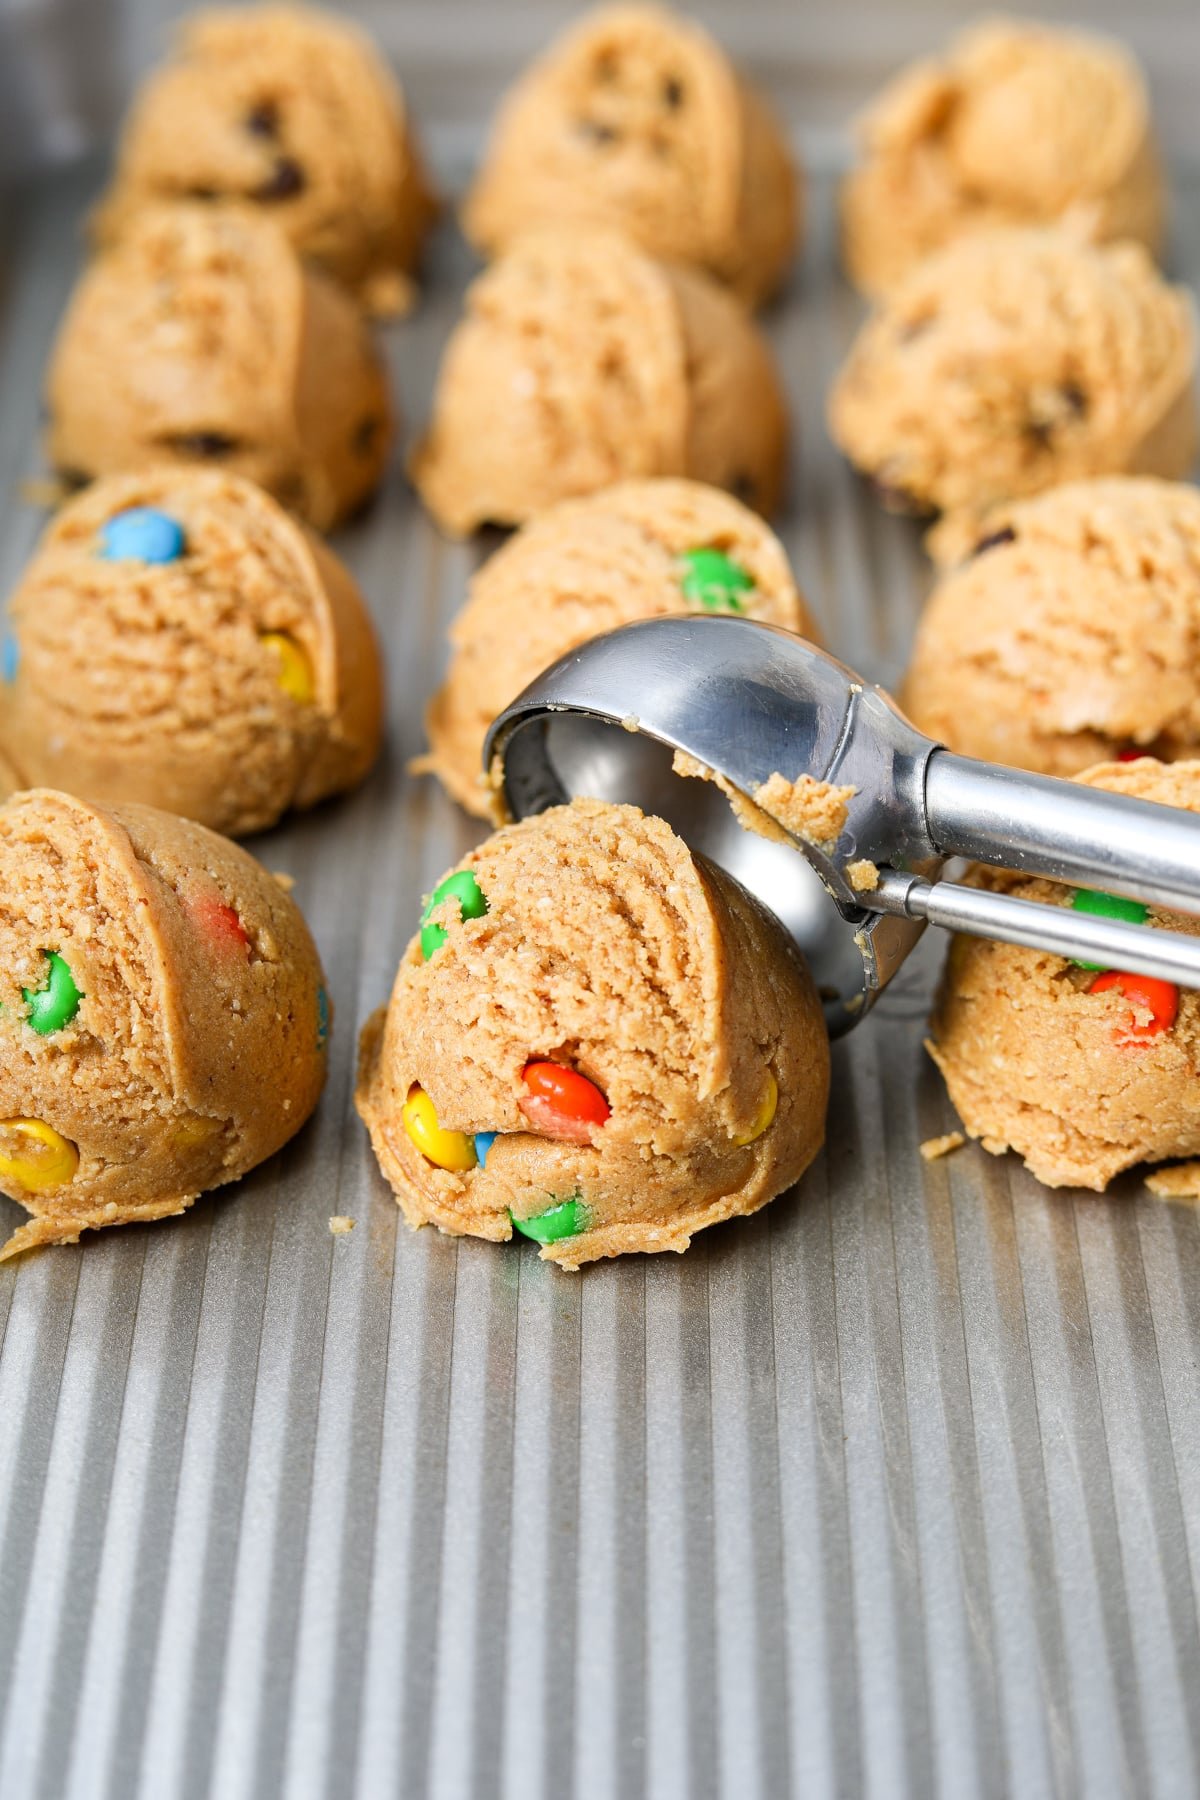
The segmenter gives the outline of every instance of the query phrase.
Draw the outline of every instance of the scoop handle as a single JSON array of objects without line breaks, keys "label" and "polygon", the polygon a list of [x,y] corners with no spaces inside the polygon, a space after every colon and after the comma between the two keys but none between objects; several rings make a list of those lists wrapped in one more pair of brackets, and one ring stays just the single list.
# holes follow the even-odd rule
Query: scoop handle
[{"label": "scoop handle", "polygon": [[995,866],[1125,895],[1185,913],[1200,915],[1200,815],[1125,795],[968,759],[939,748],[927,759],[925,803],[929,835],[942,856],[965,856]]},{"label": "scoop handle", "polygon": [[1053,952],[1090,968],[1119,970],[1152,976],[1191,989],[1200,989],[1200,937],[1082,914],[1069,907],[1037,902],[945,881],[928,882],[918,877],[887,870],[881,871],[876,889],[862,897],[866,909],[928,922],[948,930]]}]

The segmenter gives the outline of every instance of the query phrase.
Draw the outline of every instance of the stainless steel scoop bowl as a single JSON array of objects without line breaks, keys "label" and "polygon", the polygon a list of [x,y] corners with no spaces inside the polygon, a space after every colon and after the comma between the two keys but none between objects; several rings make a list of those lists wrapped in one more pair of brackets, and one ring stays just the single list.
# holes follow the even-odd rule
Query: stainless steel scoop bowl
[{"label": "stainless steel scoop bowl", "polygon": [[[845,1031],[861,1018],[904,960],[929,922],[1200,988],[1200,939],[984,891],[940,878],[947,859],[963,856],[1200,915],[1200,815],[957,756],[914,730],[885,692],[800,638],[780,629],[732,616],[670,617],[637,623],[590,642],[547,669],[492,725],[484,752],[487,769],[499,762],[507,807],[517,819],[577,796],[631,802],[666,819],[689,845],[732,874],[774,912],[805,953],[822,995],[831,1031]],[[782,844],[743,828],[717,785],[674,773],[674,752],[692,757],[748,799],[776,772],[791,780],[803,774],[854,790],[841,836],[830,846],[795,837]],[[861,860],[878,866],[878,885],[857,892],[845,870]]]}]

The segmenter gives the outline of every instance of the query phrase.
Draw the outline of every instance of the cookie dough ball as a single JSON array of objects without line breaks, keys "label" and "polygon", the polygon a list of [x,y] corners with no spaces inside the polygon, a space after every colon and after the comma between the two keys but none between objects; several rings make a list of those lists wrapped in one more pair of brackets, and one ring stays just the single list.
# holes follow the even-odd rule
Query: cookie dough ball
[{"label": "cookie dough ball", "polygon": [[624,478],[680,474],[730,490],[767,515],[779,501],[785,453],[786,419],[781,387],[765,342],[735,300],[699,272],[656,262],[615,232],[567,230],[531,235],[475,281],[468,291],[465,316],[450,339],[438,380],[431,429],[413,461],[413,478],[431,512],[448,531],[461,535],[485,524],[516,525],[559,500],[589,493]]},{"label": "cookie dough ball", "polygon": [[489,256],[506,251],[520,234],[533,228],[583,222],[620,229],[656,255],[696,265],[732,287],[744,301],[757,305],[778,287],[794,254],[798,232],[798,180],[782,130],[765,103],[740,77],[705,30],[664,8],[632,5],[601,8],[577,23],[536,62],[505,100],[480,175],[465,207],[467,235]]},{"label": "cookie dough ball", "polygon": [[97,236],[110,242],[126,230],[131,218],[154,201],[237,200],[259,207],[284,231],[299,252],[358,293],[369,310],[384,314],[406,311],[414,296],[412,273],[436,209],[399,87],[363,33],[328,13],[295,5],[201,11],[183,25],[175,57],[147,79],[123,132],[115,182],[96,219]]},{"label": "cookie dough ball", "polygon": [[381,1166],[410,1222],[501,1241],[517,1230],[543,1244],[543,1256],[569,1267],[625,1251],[684,1250],[696,1230],[757,1209],[800,1178],[822,1144],[829,1079],[828,1045],[818,1000],[807,970],[779,925],[721,872],[696,860],[666,824],[631,807],[578,800],[498,832],[432,893],[421,930],[404,955],[390,1001],[363,1032],[358,1102]]},{"label": "cookie dough ball", "polygon": [[47,379],[48,455],[62,473],[84,479],[168,461],[205,463],[250,477],[318,528],[327,529],[365,503],[381,479],[391,436],[390,406],[384,369],[356,305],[324,275],[304,269],[284,233],[263,214],[244,208],[179,205],[140,212],[119,241],[84,272],[62,324]]},{"label": "cookie dough ball", "polygon": [[378,649],[364,602],[348,572],[326,548],[251,482],[218,472],[179,467],[101,480],[61,512],[50,527],[10,604],[9,632],[0,664],[0,744],[23,786],[64,786],[107,804],[137,800],[179,813],[234,836],[267,828],[292,806],[309,806],[360,781],[372,764],[380,744],[382,703]]},{"label": "cookie dough ball", "polygon": [[1133,58],[1113,40],[1003,19],[980,24],[956,39],[944,56],[916,63],[892,80],[859,124],[864,161],[846,180],[841,195],[843,255],[847,271],[859,287],[876,294],[893,289],[923,257],[966,232],[998,226],[1062,223],[1093,242],[1135,238],[1156,254],[1162,237],[1165,191],[1143,75]]},{"label": "cookie dough ball", "polygon": [[[1114,1176],[1137,1163],[1200,1155],[1200,995],[1138,975],[1085,970],[1051,953],[979,939],[954,939],[931,1025],[930,1049],[968,1132],[996,1155],[1014,1148],[1037,1179],[1052,1187],[1073,1185],[1102,1191]],[[1100,765],[1079,778],[1089,785],[1200,813],[1200,761],[1164,765],[1147,757],[1130,763]],[[1137,919],[1172,930],[1200,936],[1200,921],[1018,875],[976,869],[975,885],[1027,898]]]},{"label": "cookie dough ball", "polygon": [[717,490],[680,479],[623,483],[584,500],[564,502],[529,523],[485,564],[472,581],[467,603],[451,628],[452,658],[447,678],[430,705],[426,720],[431,749],[426,763],[459,802],[481,816],[489,816],[489,793],[480,773],[484,740],[492,720],[545,668],[579,644],[628,623],[667,614],[703,611],[742,614],[813,637],[816,629],[795,585],[781,544],[751,511]]},{"label": "cookie dough ball", "polygon": [[82,1230],[181,1213],[200,1193],[238,1178],[287,1143],[313,1111],[325,1079],[329,1010],[318,956],[299,911],[282,886],[241,849],[197,825],[139,805],[112,811],[45,789],[16,794],[0,810],[0,1189],[33,1216],[0,1250],[0,1259],[40,1243],[76,1241]]},{"label": "cookie dough ball", "polygon": [[1195,456],[1195,333],[1191,303],[1184,290],[1165,285],[1140,246],[1096,247],[1079,244],[1060,231],[997,231],[961,240],[923,262],[863,326],[830,395],[831,434],[854,464],[874,479],[886,503],[899,510],[972,519],[991,506],[1069,480],[1098,474],[1140,473],[1176,477],[1186,474]]},{"label": "cookie dough ball", "polygon": [[1065,777],[1100,761],[1149,750],[1164,761],[1200,756],[1200,492],[1190,485],[1121,477],[1073,483],[997,512],[971,558],[941,577],[922,618],[901,699],[918,727],[961,753]]}]

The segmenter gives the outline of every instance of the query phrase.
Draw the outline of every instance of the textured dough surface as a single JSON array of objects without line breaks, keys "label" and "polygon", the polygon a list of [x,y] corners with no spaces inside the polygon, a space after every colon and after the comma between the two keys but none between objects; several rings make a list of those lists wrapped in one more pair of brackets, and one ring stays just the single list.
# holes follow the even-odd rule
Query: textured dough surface
[{"label": "textured dough surface", "polygon": [[766,343],[738,304],[711,279],[691,269],[657,262],[614,232],[567,228],[530,234],[474,282],[467,293],[465,314],[449,341],[438,379],[431,426],[413,461],[413,477],[427,506],[449,532],[466,533],[485,523],[516,525],[560,500],[590,493],[623,479],[676,475],[728,489],[765,515],[778,504],[785,456],[786,417],[782,391]]},{"label": "textured dough surface", "polygon": [[1135,239],[1157,254],[1163,233],[1165,184],[1152,127],[1146,84],[1136,61],[1115,40],[1018,21],[995,20],[975,25],[955,39],[944,55],[913,63],[890,82],[858,124],[863,160],[843,184],[841,200],[843,258],[853,281],[875,295],[895,287],[922,258],[963,233],[999,226],[1060,223],[1093,242]]},{"label": "textured dough surface", "polygon": [[[64,509],[50,526],[9,605],[9,630],[19,649],[15,681],[0,688],[0,742],[21,786],[65,787],[105,803],[136,801],[176,812],[233,836],[266,829],[291,807],[311,805],[360,781],[377,755],[382,727],[382,687],[376,640],[364,602],[350,575],[333,554],[251,482],[212,470],[172,467],[100,480]],[[165,565],[99,556],[104,524],[129,508],[159,509],[185,530],[185,553]],[[282,634],[300,651],[312,681],[312,699],[300,700],[284,690],[274,638]]]},{"label": "textured dough surface", "polygon": [[862,327],[830,395],[829,429],[850,460],[874,480],[886,504],[919,514],[944,513],[965,533],[989,508],[1064,481],[1105,474],[1186,475],[1195,457],[1195,321],[1186,291],[1165,284],[1139,246],[1094,247],[1074,242],[1063,231],[997,231],[961,240],[923,262]]},{"label": "textured dough surface", "polygon": [[529,229],[586,223],[620,229],[654,255],[695,265],[733,288],[745,302],[757,305],[779,286],[798,239],[799,184],[786,140],[764,100],[741,79],[717,44],[699,25],[658,6],[616,5],[588,13],[536,60],[503,102],[481,170],[463,212],[467,234],[488,256],[502,253]]},{"label": "textured dough surface", "polygon": [[146,79],[122,132],[115,182],[94,221],[102,243],[120,236],[137,213],[158,200],[234,200],[258,206],[286,233],[299,252],[358,293],[370,310],[384,314],[407,310],[415,293],[411,276],[436,208],[398,83],[363,33],[327,12],[298,5],[200,11],[181,26],[175,56]]},{"label": "textured dough surface", "polygon": [[[241,1177],[292,1137],[314,1109],[325,1079],[320,962],[299,910],[280,885],[245,852],[198,825],[137,805],[109,811],[47,789],[16,794],[0,810],[0,1160],[23,1152],[13,1119],[40,1119],[78,1149],[75,1176],[48,1191],[32,1192],[10,1173],[0,1171],[0,1189],[34,1215],[0,1251],[3,1257],[40,1243],[76,1241],[81,1230],[180,1213],[203,1191]],[[23,992],[43,987],[48,952],[62,955],[83,997],[73,1020],[46,1036],[31,1028]]]},{"label": "textured dough surface", "polygon": [[[489,902],[485,916],[462,922],[452,901],[442,908],[449,936],[427,963],[415,938],[405,953],[386,1014],[379,1013],[363,1033],[358,1101],[382,1168],[411,1224],[433,1222],[446,1231],[507,1240],[511,1213],[524,1219],[577,1194],[591,1214],[588,1230],[544,1247],[543,1255],[568,1267],[624,1251],[684,1250],[697,1229],[754,1210],[797,1181],[822,1144],[829,1075],[828,1043],[813,983],[782,929],[721,872],[697,862],[664,822],[627,806],[578,801],[505,828],[465,859]],[[519,1107],[524,1065],[533,1058],[565,1062],[599,1086],[613,1111],[588,1144],[565,1143],[531,1132]],[[499,1132],[483,1166],[454,1174],[420,1156],[403,1129],[400,1112],[414,1081],[430,1096],[444,1129]],[[752,1143],[734,1143],[754,1130],[771,1076],[779,1086],[775,1118]]]},{"label": "textured dough surface", "polygon": [[482,746],[491,721],[549,664],[587,640],[637,620],[700,610],[684,593],[682,555],[690,549],[709,546],[727,555],[753,578],[753,587],[739,596],[743,614],[813,637],[816,628],[795,586],[782,545],[748,508],[713,488],[674,478],[619,484],[583,500],[563,502],[535,518],[483,565],[471,582],[467,603],[451,627],[452,658],[447,678],[429,706],[426,723],[431,747],[427,764],[464,806],[483,817],[489,814],[489,791],[481,775]]},{"label": "textured dough surface", "polygon": [[318,529],[327,529],[357,509],[374,491],[383,473],[391,436],[390,400],[383,367],[355,302],[322,273],[303,268],[285,234],[264,213],[236,205],[213,207],[193,203],[140,210],[117,242],[101,254],[80,279],[59,332],[47,377],[47,452],[57,469],[82,480],[170,461],[208,464],[253,479]]},{"label": "textured dough surface", "polygon": [[965,754],[1056,775],[1073,775],[1095,763],[1140,749],[1168,762],[1200,754],[1200,491],[1191,485],[1120,476],[1064,485],[990,515],[982,550],[942,576],[923,614],[901,699],[919,729]]},{"label": "textured dough surface", "polygon": [[[1178,1019],[1170,1030],[1142,1044],[1121,1044],[1118,1037],[1130,1018],[1130,1001],[1117,992],[1089,993],[1094,976],[1053,953],[958,936],[952,942],[931,1024],[930,1050],[968,1134],[996,1154],[1012,1147],[1043,1184],[1103,1189],[1121,1171],[1144,1161],[1197,1156],[1200,1146],[1200,994],[1180,989]],[[1147,757],[1130,763],[1101,765],[1080,777],[1089,785],[1200,813],[1200,762],[1159,763]],[[975,869],[971,880],[987,889],[1060,905],[1070,904],[1071,888],[995,870]],[[1151,908],[1150,924],[1200,936],[1200,922]]]}]

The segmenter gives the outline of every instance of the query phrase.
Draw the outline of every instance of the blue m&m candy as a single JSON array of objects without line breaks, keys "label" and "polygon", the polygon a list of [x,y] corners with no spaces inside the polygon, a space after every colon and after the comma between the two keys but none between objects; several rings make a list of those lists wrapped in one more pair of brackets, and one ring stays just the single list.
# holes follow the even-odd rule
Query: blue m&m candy
[{"label": "blue m&m candy", "polygon": [[484,1168],[489,1153],[498,1133],[494,1132],[482,1132],[474,1134],[474,1147],[479,1166]]},{"label": "blue m&m candy", "polygon": [[136,560],[150,564],[166,564],[180,559],[184,553],[185,537],[182,526],[169,515],[150,507],[134,507],[119,513],[106,522],[100,532],[100,557],[109,560]]}]

